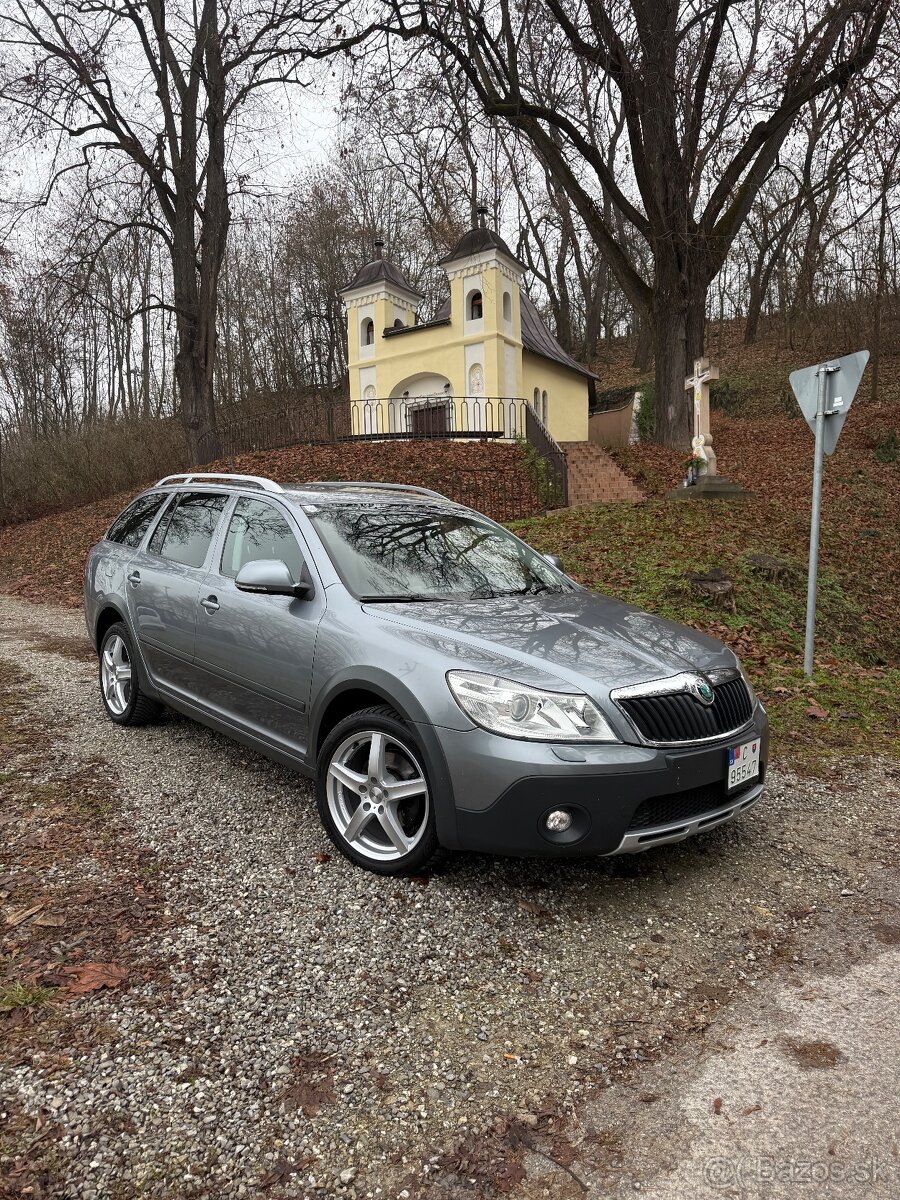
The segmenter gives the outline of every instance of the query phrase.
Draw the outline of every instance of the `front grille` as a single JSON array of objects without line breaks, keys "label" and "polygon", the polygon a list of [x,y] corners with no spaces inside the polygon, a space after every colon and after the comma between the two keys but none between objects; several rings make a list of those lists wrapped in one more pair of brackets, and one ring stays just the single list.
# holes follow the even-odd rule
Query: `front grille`
[{"label": "front grille", "polygon": [[682,692],[660,695],[621,698],[618,702],[646,741],[662,743],[693,742],[726,734],[739,729],[748,722],[752,714],[752,705],[747,687],[742,679],[738,677],[714,686],[714,702],[707,706],[690,693]]},{"label": "front grille", "polygon": [[745,787],[727,797],[725,781],[676,793],[649,798],[641,803],[635,811],[628,828],[628,832],[687,822],[703,814],[713,813],[720,808],[729,808],[740,801],[749,790],[762,782],[762,772],[759,777],[754,779]]}]

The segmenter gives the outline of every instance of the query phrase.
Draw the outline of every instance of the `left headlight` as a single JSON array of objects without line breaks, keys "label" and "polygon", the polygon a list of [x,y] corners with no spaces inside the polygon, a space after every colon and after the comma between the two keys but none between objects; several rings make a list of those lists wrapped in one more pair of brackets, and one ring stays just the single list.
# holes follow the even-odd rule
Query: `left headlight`
[{"label": "left headlight", "polygon": [[584,695],[539,690],[510,680],[476,672],[450,671],[447,675],[448,685],[459,706],[474,723],[487,730],[509,737],[540,741],[567,742],[577,741],[614,742],[619,740],[604,716],[592,701]]}]

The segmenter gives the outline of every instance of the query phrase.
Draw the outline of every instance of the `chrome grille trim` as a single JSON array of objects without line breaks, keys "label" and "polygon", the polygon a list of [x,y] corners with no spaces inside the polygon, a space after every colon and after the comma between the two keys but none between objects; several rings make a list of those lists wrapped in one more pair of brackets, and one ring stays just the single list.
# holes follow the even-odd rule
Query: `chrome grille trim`
[{"label": "chrome grille trim", "polygon": [[725,691],[717,691],[724,686],[742,679],[737,668],[723,668],[705,675],[699,672],[682,672],[670,677],[614,689],[610,693],[610,698],[634,731],[640,744],[659,748],[682,747],[727,742],[751,727],[755,705],[748,689],[744,691],[750,710],[748,718],[711,735],[680,737],[649,737],[642,731],[635,713],[626,706],[629,701],[649,701],[659,703],[657,725],[668,726],[676,736],[680,726],[685,727],[685,715],[677,704],[666,705],[666,697],[680,698],[693,692],[700,682],[712,684],[716,697],[716,704],[720,703],[727,713],[735,708],[735,698]]}]

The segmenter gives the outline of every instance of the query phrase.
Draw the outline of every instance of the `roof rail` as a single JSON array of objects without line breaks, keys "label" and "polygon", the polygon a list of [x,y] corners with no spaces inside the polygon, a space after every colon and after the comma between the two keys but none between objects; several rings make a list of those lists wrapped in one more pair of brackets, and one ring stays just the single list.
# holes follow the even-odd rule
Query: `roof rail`
[{"label": "roof rail", "polygon": [[198,483],[205,485],[211,484],[215,482],[235,484],[270,492],[280,492],[284,490],[281,485],[271,479],[249,475],[226,473],[179,473],[166,476],[159,480],[155,486]]},{"label": "roof rail", "polygon": [[373,481],[310,481],[295,485],[300,488],[331,490],[356,489],[387,490],[423,495],[450,502],[448,497],[434,490],[413,485],[377,482]]}]

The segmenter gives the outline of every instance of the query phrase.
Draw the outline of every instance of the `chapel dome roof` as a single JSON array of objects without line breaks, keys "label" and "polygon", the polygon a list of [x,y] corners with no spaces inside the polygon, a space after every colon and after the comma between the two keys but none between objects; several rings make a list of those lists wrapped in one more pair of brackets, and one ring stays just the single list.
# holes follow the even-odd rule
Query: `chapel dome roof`
[{"label": "chapel dome roof", "polygon": [[464,234],[452,251],[439,262],[444,265],[456,260],[479,254],[489,250],[493,250],[501,252],[514,262],[518,261],[509,247],[502,237],[493,230],[485,226],[475,226]]},{"label": "chapel dome roof", "polygon": [[380,255],[361,267],[351,281],[346,286],[342,291],[348,291],[361,287],[373,285],[380,282],[384,282],[402,290],[417,296],[421,295],[410,283],[400,268]]}]

